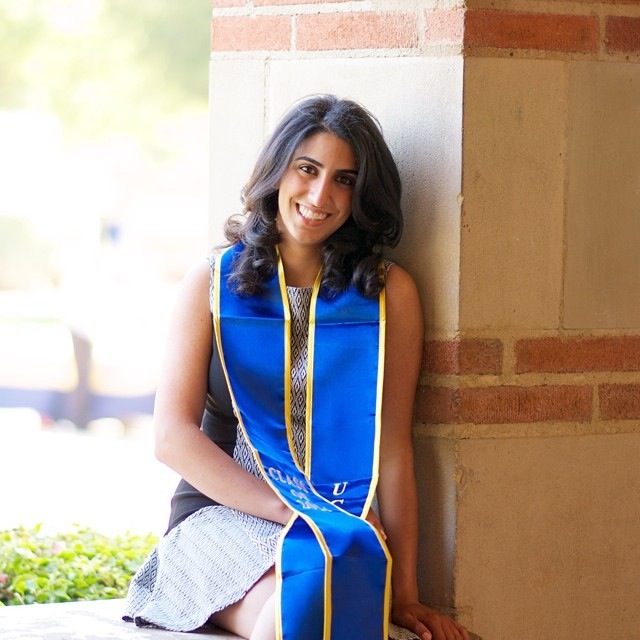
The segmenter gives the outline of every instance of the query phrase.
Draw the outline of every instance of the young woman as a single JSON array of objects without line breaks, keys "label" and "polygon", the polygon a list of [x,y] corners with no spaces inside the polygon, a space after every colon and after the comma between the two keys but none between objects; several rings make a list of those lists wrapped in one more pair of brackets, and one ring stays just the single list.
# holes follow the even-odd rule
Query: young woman
[{"label": "young woman", "polygon": [[411,277],[400,267],[382,259],[383,246],[395,246],[402,232],[400,177],[375,119],[357,103],[324,95],[302,100],[285,115],[262,150],[243,195],[244,215],[226,222],[229,248],[197,266],[186,276],[172,323],[155,405],[156,456],[183,477],[174,495],[169,530],[132,582],[124,619],[184,632],[210,622],[250,640],[387,639],[389,619],[426,640],[469,640],[464,627],[418,602],[417,588],[417,513],[412,444],[412,412],[421,359],[423,328],[419,297]]}]

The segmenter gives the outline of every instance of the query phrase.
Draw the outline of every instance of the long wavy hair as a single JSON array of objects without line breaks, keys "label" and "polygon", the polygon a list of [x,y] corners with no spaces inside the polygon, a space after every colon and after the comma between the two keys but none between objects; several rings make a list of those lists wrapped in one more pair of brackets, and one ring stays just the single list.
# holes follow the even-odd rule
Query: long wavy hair
[{"label": "long wavy hair", "polygon": [[276,224],[279,185],[297,149],[304,140],[320,132],[332,133],[349,144],[355,156],[358,171],[353,193],[352,212],[346,222],[325,241],[322,254],[322,295],[332,296],[353,285],[363,296],[376,297],[384,286],[384,271],[381,267],[383,246],[395,246],[400,239],[403,223],[400,203],[401,183],[397,167],[375,117],[363,107],[355,102],[330,95],[317,95],[301,100],[282,118],[260,153],[251,176],[242,193],[243,214],[230,217],[225,224],[225,237],[230,244],[243,243],[243,249],[236,258],[231,285],[238,294],[257,295],[277,270],[277,246],[280,236]]}]

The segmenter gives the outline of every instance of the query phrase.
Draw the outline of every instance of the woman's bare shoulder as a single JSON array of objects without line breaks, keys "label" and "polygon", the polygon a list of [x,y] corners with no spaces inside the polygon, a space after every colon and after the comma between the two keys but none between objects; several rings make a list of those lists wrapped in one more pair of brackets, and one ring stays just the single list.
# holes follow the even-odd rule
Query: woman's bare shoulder
[{"label": "woman's bare shoulder", "polygon": [[208,308],[208,304],[210,293],[210,287],[212,275],[211,270],[211,265],[208,259],[201,259],[191,265],[179,283],[176,292],[177,296],[175,312],[177,313],[181,310],[191,313],[198,311],[205,312]]},{"label": "woman's bare shoulder", "polygon": [[388,303],[395,303],[419,304],[419,298],[417,286],[412,276],[402,267],[396,263],[391,263],[388,267],[385,281],[386,295]]},{"label": "woman's bare shoulder", "polygon": [[211,280],[213,267],[210,258],[203,258],[193,263],[187,270],[182,279],[181,287],[189,289],[193,287],[200,288],[204,285],[208,287]]}]

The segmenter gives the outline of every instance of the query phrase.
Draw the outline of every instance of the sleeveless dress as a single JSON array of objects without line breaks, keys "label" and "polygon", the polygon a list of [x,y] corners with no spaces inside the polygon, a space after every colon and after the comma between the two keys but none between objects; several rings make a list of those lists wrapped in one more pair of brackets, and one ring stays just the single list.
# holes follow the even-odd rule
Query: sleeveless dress
[{"label": "sleeveless dress", "polygon": [[[182,480],[173,498],[169,529],[132,579],[127,597],[123,619],[142,627],[158,627],[174,631],[192,631],[206,624],[211,615],[242,599],[251,588],[274,564],[282,525],[215,503]],[[312,288],[286,287],[291,311],[292,379],[291,391],[293,436],[298,461],[304,466],[308,324]],[[209,395],[202,429],[242,466],[257,477],[261,475],[246,441],[233,418],[228,391],[220,386],[224,381],[217,352],[214,344],[209,373]],[[391,624],[390,638],[400,640],[416,636]]]}]

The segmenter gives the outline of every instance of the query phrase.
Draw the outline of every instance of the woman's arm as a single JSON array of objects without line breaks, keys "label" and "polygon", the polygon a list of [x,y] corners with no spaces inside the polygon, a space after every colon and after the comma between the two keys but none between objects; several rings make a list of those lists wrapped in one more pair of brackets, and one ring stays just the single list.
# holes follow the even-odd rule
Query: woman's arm
[{"label": "woman's arm", "polygon": [[154,414],[155,456],[174,470],[194,487],[217,502],[260,517],[285,524],[292,513],[266,484],[245,470],[210,440],[200,429],[206,399],[213,334],[212,319],[209,306],[210,266],[206,260],[195,266],[186,276],[180,288],[169,329],[168,338],[156,392]]},{"label": "woman's arm", "polygon": [[417,580],[418,519],[417,510],[417,494],[413,463],[413,408],[422,359],[424,329],[420,301],[415,284],[407,272],[394,264],[388,272],[386,290],[386,317],[385,378],[383,395],[380,473],[378,492],[381,519],[393,561],[392,570],[392,614],[394,622],[411,630],[423,640],[469,640],[465,629],[449,618],[419,603]]}]

